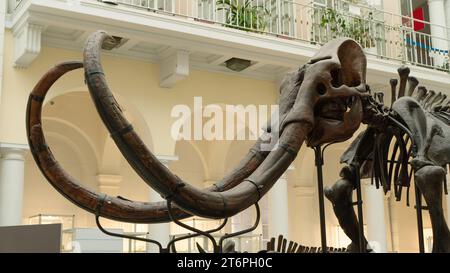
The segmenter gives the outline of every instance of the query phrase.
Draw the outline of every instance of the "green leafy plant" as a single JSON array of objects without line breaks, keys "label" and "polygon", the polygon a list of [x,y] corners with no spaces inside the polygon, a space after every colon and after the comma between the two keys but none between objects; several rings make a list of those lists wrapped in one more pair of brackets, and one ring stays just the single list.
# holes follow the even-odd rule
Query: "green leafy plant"
[{"label": "green leafy plant", "polygon": [[265,30],[268,24],[268,20],[270,17],[270,13],[267,9],[260,5],[254,5],[251,0],[217,0],[216,5],[218,6],[217,11],[221,10],[225,11],[226,26],[233,28],[250,31],[254,31],[261,32]]},{"label": "green leafy plant", "polygon": [[348,15],[330,8],[327,8],[323,10],[320,20],[320,27],[327,29],[328,32],[332,39],[340,37],[347,37],[355,39],[357,41],[365,48],[373,47],[375,45],[374,38],[374,26],[373,15],[370,11],[366,16],[362,16]]},{"label": "green leafy plant", "polygon": [[446,71],[448,73],[450,73],[450,66],[449,57],[447,54],[445,57],[444,55],[444,60],[442,65],[438,67],[440,68],[439,69]]}]

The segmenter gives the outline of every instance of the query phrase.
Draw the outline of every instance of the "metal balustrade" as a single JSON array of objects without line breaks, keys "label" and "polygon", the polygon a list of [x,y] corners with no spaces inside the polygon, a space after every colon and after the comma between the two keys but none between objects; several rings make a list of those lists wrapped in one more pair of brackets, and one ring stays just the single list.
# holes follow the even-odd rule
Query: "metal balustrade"
[{"label": "metal balustrade", "polygon": [[[380,58],[394,60],[401,62],[440,70],[449,71],[449,39],[445,38],[449,29],[444,26],[434,25],[427,22],[377,9],[373,7],[359,5],[342,1],[335,1],[335,7],[329,7],[315,3],[305,4],[296,1],[280,0],[116,0],[116,4],[146,9],[150,11],[170,14],[205,22],[213,23],[240,30],[276,36],[280,38],[295,40],[321,45],[332,39],[342,37],[349,37],[358,41],[365,49],[367,54]],[[414,24],[421,24],[423,31],[414,31]]]},{"label": "metal balustrade", "polygon": [[[91,2],[95,1],[157,13],[180,17],[201,22],[220,25],[238,30],[274,36],[281,38],[321,45],[334,38],[343,37],[350,37],[358,41],[364,48],[367,54],[377,58],[393,60],[404,63],[446,71],[450,71],[449,62],[449,39],[446,38],[449,28],[427,22],[377,9],[373,7],[354,4],[343,0],[335,0],[331,7],[314,2],[307,4],[300,0],[67,0],[65,1]],[[422,25],[420,32],[413,29],[415,25]],[[16,0],[17,7],[20,2],[25,0]]]}]

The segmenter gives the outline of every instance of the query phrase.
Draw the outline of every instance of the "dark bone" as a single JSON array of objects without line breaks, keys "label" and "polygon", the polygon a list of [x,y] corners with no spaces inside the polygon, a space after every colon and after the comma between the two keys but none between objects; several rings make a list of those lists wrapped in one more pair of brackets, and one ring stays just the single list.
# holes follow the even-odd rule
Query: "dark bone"
[{"label": "dark bone", "polygon": [[442,107],[444,107],[448,101],[447,99],[447,95],[443,94],[442,95],[441,99],[437,102],[436,102],[434,106],[432,107],[433,111],[441,111]]},{"label": "dark bone", "polygon": [[359,233],[357,217],[353,208],[353,203],[352,192],[354,186],[352,182],[351,183],[352,178],[345,174],[346,172],[342,169],[341,174],[342,179],[336,182],[333,186],[325,188],[325,195],[330,201],[333,205],[333,209],[341,227],[345,233],[352,241],[351,245],[348,246],[348,250],[351,252],[358,252],[359,240]]},{"label": "dark bone", "polygon": [[450,112],[450,98],[449,101],[445,104],[446,105],[442,107],[442,111],[445,111]]},{"label": "dark bone", "polygon": [[441,92],[440,92],[437,94],[432,98],[430,100],[426,108],[427,110],[431,109],[439,103],[443,96]]},{"label": "dark bone", "polygon": [[428,92],[428,90],[423,86],[419,86],[418,89],[418,93],[417,91],[416,96],[414,96],[419,102],[423,101],[423,99],[427,96]]},{"label": "dark bone", "polygon": [[410,70],[409,67],[403,67],[405,66],[398,68],[398,73],[400,77],[400,84],[399,89],[398,98],[405,96],[406,86],[409,74],[410,74]]},{"label": "dark bone", "polygon": [[376,96],[378,100],[381,104],[384,104],[384,93],[380,92],[376,93]]},{"label": "dark bone", "polygon": [[441,107],[440,111],[445,112],[449,110],[450,108],[450,98],[447,99],[447,100],[442,103],[442,107]]},{"label": "dark bone", "polygon": [[[399,96],[390,110],[400,122],[385,126],[381,126],[383,119],[368,119],[368,129],[357,138],[346,151],[341,160],[351,166],[364,166],[363,158],[373,161],[372,173],[375,177],[375,184],[387,184],[387,191],[393,179],[395,195],[397,199],[401,198],[403,186],[409,188],[413,168],[416,172],[416,183],[420,183],[420,187],[427,201],[432,207],[430,214],[433,225],[434,238],[438,238],[433,247],[433,252],[450,252],[450,233],[444,219],[442,205],[442,185],[445,175],[440,166],[450,163],[450,131],[448,127],[450,123],[450,115],[441,111],[450,111],[447,107],[450,102],[442,93],[437,94],[433,91],[428,92],[424,87],[419,87],[419,92],[413,92],[413,96]],[[325,191],[326,196],[333,204],[334,211],[344,231],[352,240],[352,244],[349,249],[356,249],[359,240],[357,219],[352,206],[347,205],[352,203],[352,190],[355,186],[352,180],[351,171],[347,171],[337,183]],[[379,99],[371,102],[371,107],[364,106],[364,111],[384,111],[384,105],[377,105]],[[388,174],[388,182],[383,182],[386,171],[386,161],[390,150],[392,151]],[[395,133],[396,141],[392,150],[389,137],[380,137],[389,132]],[[397,130],[405,126],[412,132],[412,138],[406,137],[403,129]],[[409,171],[408,166],[411,155],[415,158],[411,162],[413,167]],[[366,171],[361,169],[361,177],[365,177]],[[433,113],[438,107],[440,107],[439,112]],[[342,170],[351,169],[351,167],[347,167]],[[356,160],[358,164],[352,165]],[[374,115],[381,115],[381,112]],[[433,108],[431,112],[428,108]]]},{"label": "dark bone", "polygon": [[419,81],[414,77],[409,77],[408,80],[408,86],[409,84],[407,96],[412,96],[412,95],[414,92],[419,83]]},{"label": "dark bone", "polygon": [[421,103],[423,107],[424,105],[424,108],[433,97],[434,99],[434,97],[436,94],[434,90],[429,90],[426,97],[425,97]]},{"label": "dark bone", "polygon": [[390,80],[391,92],[391,107],[396,100],[396,89],[398,82],[398,80],[396,79],[392,79]]},{"label": "dark bone", "polygon": [[445,171],[442,167],[436,166],[426,166],[416,171],[415,176],[415,182],[421,191],[426,201],[432,225],[433,235],[433,253],[439,252],[450,253],[450,232],[446,223],[442,206],[442,195],[443,189],[442,185],[445,178]]}]

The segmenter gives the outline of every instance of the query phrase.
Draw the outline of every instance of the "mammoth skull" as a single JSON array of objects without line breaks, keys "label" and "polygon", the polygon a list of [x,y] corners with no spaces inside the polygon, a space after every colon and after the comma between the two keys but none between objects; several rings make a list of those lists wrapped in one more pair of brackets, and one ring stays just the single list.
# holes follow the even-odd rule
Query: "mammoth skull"
[{"label": "mammoth skull", "polygon": [[295,102],[283,122],[282,127],[292,122],[303,121],[313,127],[307,139],[308,146],[312,147],[331,142],[341,142],[349,139],[359,127],[362,120],[362,107],[361,96],[367,95],[366,86],[366,66],[367,62],[364,52],[358,43],[350,39],[339,39],[324,45],[314,57],[303,67],[299,71],[297,76],[301,83],[296,95]]}]

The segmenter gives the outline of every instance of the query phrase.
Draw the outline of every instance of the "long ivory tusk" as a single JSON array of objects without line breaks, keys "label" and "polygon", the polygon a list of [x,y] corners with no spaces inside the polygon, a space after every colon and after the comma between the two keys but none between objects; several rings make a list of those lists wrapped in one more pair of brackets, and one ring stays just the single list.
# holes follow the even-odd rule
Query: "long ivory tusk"
[{"label": "long ivory tusk", "polygon": [[297,153],[311,128],[310,124],[296,123],[290,123],[284,128],[279,141],[279,146],[271,152],[260,166],[249,177],[234,187],[223,192],[211,192],[194,188],[169,171],[148,149],[133,129],[131,125],[124,117],[115,99],[107,85],[100,61],[100,49],[104,41],[111,40],[105,32],[99,31],[88,37],[84,53],[85,77],[93,100],[101,118],[119,149],[133,168],[144,180],[149,185],[167,199],[171,198],[179,207],[188,212],[195,215],[212,218],[222,218],[231,216],[249,207],[259,200],[273,185],[289,166],[295,158]]},{"label": "long ivory tusk", "polygon": [[[132,201],[109,196],[100,195],[91,190],[84,187],[62,169],[47,146],[42,129],[41,113],[44,99],[50,87],[62,76],[69,71],[83,67],[82,62],[69,62],[57,65],[46,73],[36,85],[30,96],[27,107],[27,134],[30,148],[36,162],[41,171],[54,188],[68,199],[80,207],[90,212],[94,212],[98,203],[103,202],[102,208],[100,212],[101,216],[111,219],[128,222],[143,223],[152,223],[167,222],[171,220],[168,214],[166,202],[159,202],[149,203]],[[234,187],[237,183],[245,178],[259,166],[268,153],[258,150],[259,145],[255,145],[241,162],[238,167],[221,181],[215,185],[207,189],[211,191],[221,191]],[[173,207],[173,215],[179,219],[189,217],[191,215],[180,210],[179,208]]]}]

